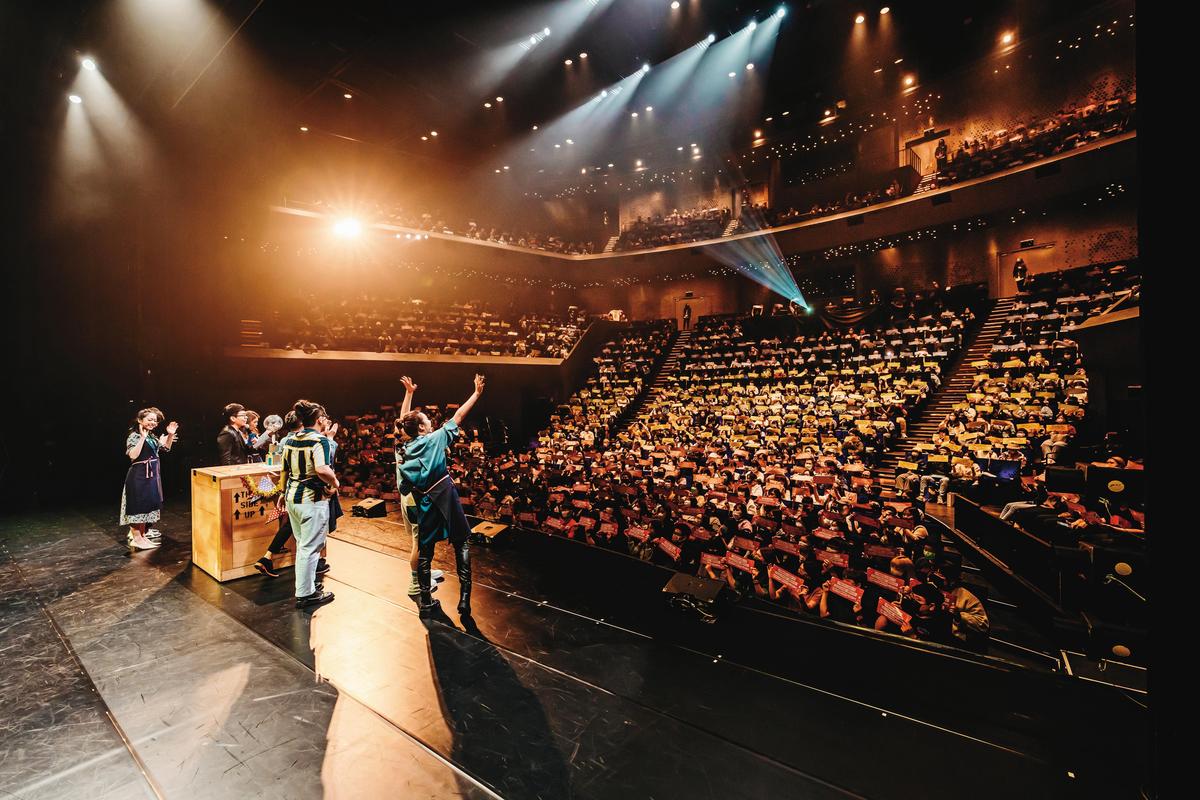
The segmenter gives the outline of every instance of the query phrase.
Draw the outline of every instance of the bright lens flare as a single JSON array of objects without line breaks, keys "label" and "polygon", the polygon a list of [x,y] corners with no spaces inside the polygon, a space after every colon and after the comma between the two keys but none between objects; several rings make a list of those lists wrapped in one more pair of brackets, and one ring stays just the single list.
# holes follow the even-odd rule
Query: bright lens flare
[{"label": "bright lens flare", "polygon": [[356,238],[362,233],[362,225],[357,219],[351,218],[343,218],[334,223],[333,230],[334,234],[342,238]]}]

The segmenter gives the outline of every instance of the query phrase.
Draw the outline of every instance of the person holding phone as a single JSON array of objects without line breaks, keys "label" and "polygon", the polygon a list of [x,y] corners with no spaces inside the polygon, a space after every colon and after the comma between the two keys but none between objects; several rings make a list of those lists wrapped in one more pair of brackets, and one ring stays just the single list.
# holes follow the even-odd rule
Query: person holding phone
[{"label": "person holding phone", "polygon": [[434,431],[428,417],[422,411],[410,411],[400,419],[401,430],[411,439],[401,446],[398,455],[398,470],[401,480],[401,494],[412,494],[416,502],[419,545],[417,574],[419,590],[419,606],[422,612],[430,612],[439,607],[439,602],[431,598],[431,565],[436,543],[448,539],[455,549],[457,571],[460,585],[459,614],[464,617],[470,616],[471,576],[468,539],[470,531],[458,494],[448,471],[448,450],[460,434],[460,425],[482,394],[485,384],[484,375],[475,374],[474,391],[445,424]]},{"label": "person holding phone", "polygon": [[169,451],[176,439],[179,426],[174,420],[167,425],[165,434],[157,436],[153,433],[164,417],[159,409],[152,407],[140,410],[126,440],[125,451],[131,462],[126,478],[121,500],[120,524],[130,526],[126,541],[130,547],[140,550],[157,548],[161,543],[159,536],[149,537],[147,527],[160,519],[163,496],[160,468],[160,454]]}]

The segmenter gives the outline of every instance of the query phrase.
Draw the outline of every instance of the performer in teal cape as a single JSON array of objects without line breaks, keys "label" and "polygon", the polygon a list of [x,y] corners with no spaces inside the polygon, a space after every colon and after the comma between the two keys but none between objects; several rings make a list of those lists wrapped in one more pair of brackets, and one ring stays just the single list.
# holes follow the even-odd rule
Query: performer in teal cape
[{"label": "performer in teal cape", "polygon": [[415,500],[419,544],[418,549],[417,576],[421,611],[429,611],[440,605],[431,596],[431,565],[436,543],[448,539],[454,548],[460,589],[459,613],[463,616],[470,616],[471,575],[468,539],[470,531],[458,494],[448,470],[448,450],[460,433],[460,425],[481,395],[485,384],[484,376],[477,374],[474,379],[474,392],[440,428],[434,430],[428,417],[419,410],[403,414],[399,426],[410,439],[398,447],[397,467],[402,495],[411,494]]}]

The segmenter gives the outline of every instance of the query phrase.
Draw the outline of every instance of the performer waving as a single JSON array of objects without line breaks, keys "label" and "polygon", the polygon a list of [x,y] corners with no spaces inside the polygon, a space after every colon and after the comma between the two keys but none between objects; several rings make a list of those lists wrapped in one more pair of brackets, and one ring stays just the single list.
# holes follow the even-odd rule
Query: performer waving
[{"label": "performer waving", "polygon": [[454,547],[460,588],[459,614],[463,616],[470,616],[471,576],[468,539],[470,531],[457,491],[448,472],[448,449],[460,433],[460,425],[481,395],[485,384],[484,376],[476,374],[474,378],[474,392],[458,409],[452,418],[435,431],[428,417],[420,411],[409,412],[401,418],[401,427],[411,440],[400,446],[398,466],[402,494],[412,494],[416,501],[419,545],[417,571],[421,611],[430,611],[438,607],[438,602],[431,597],[431,564],[436,542],[448,539]]},{"label": "performer waving", "polygon": [[125,449],[131,463],[128,470],[121,500],[120,523],[129,526],[127,541],[130,547],[136,549],[151,549],[161,545],[158,534],[151,539],[147,526],[159,521],[163,502],[163,494],[159,464],[160,454],[169,451],[177,436],[178,423],[173,421],[166,426],[167,434],[155,436],[153,432],[163,419],[163,412],[153,407],[140,410],[137,414],[136,421],[126,439]]}]

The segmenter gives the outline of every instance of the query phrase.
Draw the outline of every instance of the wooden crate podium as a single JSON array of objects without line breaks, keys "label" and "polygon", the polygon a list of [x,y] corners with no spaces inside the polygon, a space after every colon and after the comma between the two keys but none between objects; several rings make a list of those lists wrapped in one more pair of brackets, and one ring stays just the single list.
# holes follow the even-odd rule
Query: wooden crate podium
[{"label": "wooden crate podium", "polygon": [[[256,493],[247,490],[243,477],[247,478],[254,487],[273,485],[278,479],[280,467],[258,463],[192,469],[192,562],[217,580],[223,582],[255,573],[253,563],[263,555],[279,527],[279,519],[270,519],[275,500],[256,501]],[[294,564],[294,541],[289,547],[292,552],[272,559],[277,568]]]}]

